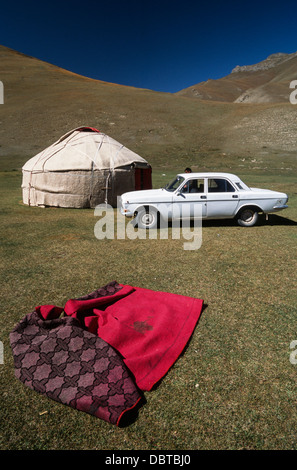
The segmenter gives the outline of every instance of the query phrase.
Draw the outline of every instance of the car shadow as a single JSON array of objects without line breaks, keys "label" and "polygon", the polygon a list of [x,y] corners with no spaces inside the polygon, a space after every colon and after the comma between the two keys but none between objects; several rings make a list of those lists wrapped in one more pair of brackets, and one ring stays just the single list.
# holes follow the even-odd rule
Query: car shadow
[{"label": "car shadow", "polygon": [[[260,214],[257,222],[255,226],[297,226],[297,222],[291,219],[286,218],[275,214],[268,214],[268,219],[266,219],[266,215]],[[233,219],[226,219],[222,220],[203,220],[202,225],[205,227],[211,226],[215,227],[222,226],[238,226],[237,221]]]},{"label": "car shadow", "polygon": [[[255,226],[297,226],[297,221],[290,219],[274,214],[268,214],[268,220],[266,220],[266,215],[260,214],[258,220]],[[211,220],[204,219],[202,222],[202,227],[218,227],[225,226],[223,227],[234,226],[238,226],[236,219],[215,219]],[[190,222],[190,227],[194,227],[194,222],[192,219]],[[169,228],[173,225],[169,222]],[[182,221],[180,225],[182,228]]]},{"label": "car shadow", "polygon": [[297,221],[292,220],[285,217],[274,214],[268,214],[268,219],[267,221],[265,215],[260,215],[258,222],[258,225],[273,225],[288,226],[293,225],[297,226]]}]

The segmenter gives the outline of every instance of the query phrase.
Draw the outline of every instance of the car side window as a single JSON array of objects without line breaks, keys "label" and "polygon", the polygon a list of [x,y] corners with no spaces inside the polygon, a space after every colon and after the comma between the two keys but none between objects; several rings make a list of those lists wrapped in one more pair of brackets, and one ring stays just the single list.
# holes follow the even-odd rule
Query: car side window
[{"label": "car side window", "polygon": [[214,193],[219,192],[234,192],[235,190],[234,188],[228,180],[220,178],[215,178],[217,179],[209,179],[208,182],[208,192]]},{"label": "car side window", "polygon": [[204,191],[204,179],[191,179],[187,181],[183,187],[182,190],[183,193],[203,193]]}]

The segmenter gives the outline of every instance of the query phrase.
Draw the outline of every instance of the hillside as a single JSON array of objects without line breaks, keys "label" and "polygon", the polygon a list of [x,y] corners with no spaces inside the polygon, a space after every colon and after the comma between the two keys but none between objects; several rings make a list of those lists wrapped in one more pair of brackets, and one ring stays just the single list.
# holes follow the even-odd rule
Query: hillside
[{"label": "hillside", "polygon": [[296,79],[297,73],[297,53],[289,54],[278,53],[270,56],[260,63],[246,66],[236,66],[229,75],[217,80],[208,80],[185,89],[178,92],[177,95],[207,100],[230,102],[261,103],[277,103],[281,102],[288,103],[290,91],[289,85],[292,80]]},{"label": "hillside", "polygon": [[[185,96],[129,87],[95,80],[75,74],[37,59],[24,55],[0,45],[0,79],[4,85],[4,104],[0,106],[0,148],[1,170],[20,169],[26,160],[40,151],[71,129],[84,125],[96,127],[146,158],[154,168],[180,169],[190,165],[195,169],[226,169],[236,171],[246,171],[255,167],[262,169],[291,168],[296,159],[297,146],[296,137],[296,106],[286,103],[245,104],[196,99],[189,99]],[[232,73],[234,77],[248,72]],[[296,57],[287,62],[295,63]],[[272,73],[268,70],[262,73]]]}]

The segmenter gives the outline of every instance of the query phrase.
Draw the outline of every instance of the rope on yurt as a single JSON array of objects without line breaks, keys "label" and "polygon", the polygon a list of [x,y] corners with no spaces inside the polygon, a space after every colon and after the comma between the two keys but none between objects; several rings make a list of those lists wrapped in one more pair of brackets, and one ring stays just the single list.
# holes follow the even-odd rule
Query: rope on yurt
[{"label": "rope on yurt", "polygon": [[93,184],[94,168],[94,161],[92,161],[91,166],[91,172],[90,189],[90,207],[92,207],[91,203],[93,195]]},{"label": "rope on yurt", "polygon": [[32,170],[30,173],[30,179],[29,183],[28,187],[29,185],[28,198],[28,205],[31,206],[31,188],[32,184],[31,186],[32,178]]},{"label": "rope on yurt", "polygon": [[[124,147],[124,146],[122,143],[121,145],[115,155],[114,157],[111,151],[111,163],[110,167],[109,176],[112,175],[111,182],[111,196],[113,199],[114,193],[114,168],[118,155],[120,152]],[[109,137],[108,138],[109,140]]]}]

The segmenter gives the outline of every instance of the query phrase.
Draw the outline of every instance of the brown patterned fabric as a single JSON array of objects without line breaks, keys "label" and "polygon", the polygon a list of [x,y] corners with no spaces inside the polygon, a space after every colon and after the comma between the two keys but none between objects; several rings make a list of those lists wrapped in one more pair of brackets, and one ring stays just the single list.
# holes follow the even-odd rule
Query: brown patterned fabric
[{"label": "brown patterned fabric", "polygon": [[122,290],[124,288],[116,281],[112,281],[106,285],[98,289],[97,289],[90,293],[81,297],[74,299],[78,301],[81,300],[97,299],[98,298],[107,296],[112,295]]},{"label": "brown patterned fabric", "polygon": [[47,311],[42,310],[42,307],[37,307],[35,311],[23,318],[10,335],[10,341],[14,358],[15,370],[16,377],[29,387],[56,401],[93,415],[113,424],[119,425],[121,418],[125,412],[135,407],[141,397],[128,370],[117,352],[103,340],[95,335],[83,329],[77,319],[68,317],[58,318],[63,309],[52,306],[47,306]]}]

